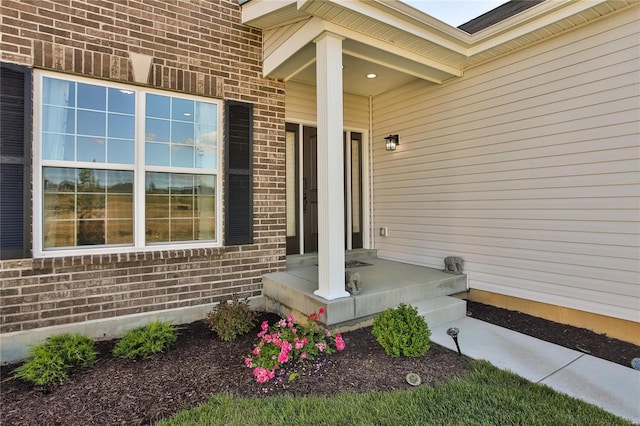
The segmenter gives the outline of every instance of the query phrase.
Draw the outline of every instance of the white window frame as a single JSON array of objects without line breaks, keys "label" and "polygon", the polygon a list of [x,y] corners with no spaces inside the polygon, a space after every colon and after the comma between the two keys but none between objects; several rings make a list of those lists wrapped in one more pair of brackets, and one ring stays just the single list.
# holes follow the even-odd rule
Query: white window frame
[{"label": "white window frame", "polygon": [[[33,253],[36,258],[67,256],[111,254],[147,251],[155,251],[176,249],[211,248],[222,247],[222,202],[223,198],[222,189],[223,172],[222,168],[223,110],[224,104],[222,100],[145,87],[130,85],[108,81],[39,70],[34,70],[33,137]],[[98,168],[112,170],[134,170],[134,218],[134,238],[133,245],[91,246],[69,247],[44,250],[43,234],[44,228],[42,171],[44,167],[89,168],[96,169],[95,164],[75,161],[42,160],[42,121],[43,81],[45,77],[90,84],[125,90],[133,91],[136,97],[135,116],[135,143],[134,164],[129,167],[102,162]],[[156,172],[198,174],[203,174],[203,169],[193,168],[181,168],[145,165],[145,94],[154,94],[216,104],[217,112],[216,169],[208,169],[206,174],[215,176],[215,240],[160,243],[145,244],[145,172]]]}]

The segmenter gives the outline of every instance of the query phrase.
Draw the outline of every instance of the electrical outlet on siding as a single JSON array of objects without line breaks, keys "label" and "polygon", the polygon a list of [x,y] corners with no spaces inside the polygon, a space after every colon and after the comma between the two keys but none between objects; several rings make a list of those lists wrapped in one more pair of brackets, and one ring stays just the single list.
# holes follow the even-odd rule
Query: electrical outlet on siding
[{"label": "electrical outlet on siding", "polygon": [[381,227],[379,230],[379,235],[382,237],[388,237],[388,227]]}]

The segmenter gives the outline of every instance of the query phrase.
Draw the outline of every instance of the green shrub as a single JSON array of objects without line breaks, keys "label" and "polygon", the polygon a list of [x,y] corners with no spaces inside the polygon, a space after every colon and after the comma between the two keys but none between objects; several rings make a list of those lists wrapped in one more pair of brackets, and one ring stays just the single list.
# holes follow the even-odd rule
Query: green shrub
[{"label": "green shrub", "polygon": [[226,341],[233,341],[240,335],[247,333],[252,329],[256,322],[256,314],[250,308],[247,299],[243,301],[239,300],[234,294],[231,303],[226,302],[222,302],[211,311],[204,320],[208,327],[218,335],[221,340]]},{"label": "green shrub", "polygon": [[417,309],[411,305],[400,304],[398,308],[392,309],[388,309],[374,318],[372,332],[387,354],[393,357],[403,356],[410,357],[416,357],[424,355],[429,348],[430,334],[431,334],[426,321],[422,316],[418,315]]},{"label": "green shrub", "polygon": [[177,330],[168,322],[154,321],[144,326],[129,330],[115,346],[113,350],[113,355],[120,358],[131,359],[145,357],[157,352],[161,352],[174,344],[177,339]]},{"label": "green shrub", "polygon": [[61,383],[65,381],[71,373],[93,365],[96,358],[95,343],[91,338],[78,334],[65,333],[47,338],[44,342],[31,348],[31,359],[14,371],[13,376],[40,386],[48,385],[54,382]]}]

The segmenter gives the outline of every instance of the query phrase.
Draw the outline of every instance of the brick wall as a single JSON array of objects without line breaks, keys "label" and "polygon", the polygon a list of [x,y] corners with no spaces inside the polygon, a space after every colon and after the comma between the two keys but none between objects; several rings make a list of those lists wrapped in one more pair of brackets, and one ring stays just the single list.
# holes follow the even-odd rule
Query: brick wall
[{"label": "brick wall", "polygon": [[254,103],[254,244],[211,249],[162,251],[113,255],[93,255],[46,259],[25,259],[0,262],[0,332],[5,333],[153,311],[213,303],[235,292],[241,296],[261,295],[261,275],[283,269],[285,262],[284,83],[261,77],[261,31],[241,25],[240,9],[235,0],[128,0],[1,0],[0,48],[2,61],[121,82],[134,83],[129,52],[139,53],[153,57],[147,86],[229,100]]}]

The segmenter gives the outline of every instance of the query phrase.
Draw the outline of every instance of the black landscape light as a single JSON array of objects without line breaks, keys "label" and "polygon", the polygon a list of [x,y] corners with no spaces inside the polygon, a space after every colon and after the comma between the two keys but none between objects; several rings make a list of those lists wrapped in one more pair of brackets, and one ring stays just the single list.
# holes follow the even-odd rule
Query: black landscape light
[{"label": "black landscape light", "polygon": [[451,327],[447,330],[447,334],[452,337],[456,345],[457,349],[459,355],[462,355],[460,349],[458,342],[458,338],[459,330],[457,327]]}]

